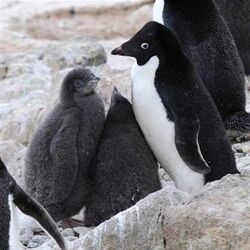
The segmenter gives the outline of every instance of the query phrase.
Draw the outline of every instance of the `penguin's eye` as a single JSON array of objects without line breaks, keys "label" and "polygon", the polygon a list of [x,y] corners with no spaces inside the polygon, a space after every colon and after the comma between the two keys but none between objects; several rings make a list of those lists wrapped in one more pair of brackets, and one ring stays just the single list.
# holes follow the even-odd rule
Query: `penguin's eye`
[{"label": "penguin's eye", "polygon": [[77,79],[75,80],[74,81],[74,86],[77,87],[77,88],[82,86],[83,84],[83,82],[81,80]]},{"label": "penguin's eye", "polygon": [[149,48],[149,44],[147,43],[142,43],[141,46],[142,49],[148,49]]}]

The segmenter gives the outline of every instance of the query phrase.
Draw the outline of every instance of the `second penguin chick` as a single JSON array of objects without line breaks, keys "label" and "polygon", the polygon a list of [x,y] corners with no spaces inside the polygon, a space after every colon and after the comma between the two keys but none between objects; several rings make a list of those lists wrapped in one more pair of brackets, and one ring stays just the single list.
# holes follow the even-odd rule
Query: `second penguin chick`
[{"label": "second penguin chick", "polygon": [[118,213],[134,205],[135,203],[149,194],[160,189],[161,187],[158,175],[158,168],[157,163],[135,119],[132,107],[128,100],[121,95],[115,88],[114,90],[111,103],[108,113],[103,133],[101,137],[96,155],[92,166],[93,172],[94,185],[92,194],[86,205],[85,219],[84,224],[87,226],[95,226],[108,219]]},{"label": "second penguin chick", "polygon": [[89,193],[90,184],[89,177],[89,168],[92,158],[95,153],[99,138],[103,129],[105,119],[104,106],[103,102],[99,95],[95,93],[95,89],[99,80],[91,71],[83,68],[78,68],[69,72],[63,81],[61,88],[61,96],[59,104],[55,107],[38,128],[33,137],[29,145],[26,157],[25,179],[26,189],[31,196],[36,199],[46,208],[53,218],[56,221],[70,217],[76,214],[81,210],[85,203]]}]

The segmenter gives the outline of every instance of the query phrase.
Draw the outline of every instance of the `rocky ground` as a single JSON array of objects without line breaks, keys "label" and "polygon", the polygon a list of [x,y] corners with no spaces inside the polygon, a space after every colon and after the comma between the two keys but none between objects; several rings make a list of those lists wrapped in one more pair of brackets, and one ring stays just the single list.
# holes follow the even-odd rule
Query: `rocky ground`
[{"label": "rocky ground", "polygon": [[[0,3],[2,30],[0,44],[1,53],[0,64],[0,148],[1,156],[18,182],[22,187],[22,173],[24,162],[24,157],[28,143],[36,127],[43,117],[57,101],[61,82],[66,73],[73,67],[80,66],[87,66],[103,79],[97,89],[104,99],[107,109],[112,89],[115,85],[124,95],[130,98],[130,70],[132,59],[110,56],[110,51],[127,39],[147,21],[151,18],[152,6],[149,1],[132,0],[128,1],[118,0],[95,1],[8,1]],[[96,228],[78,228],[64,230],[63,234],[67,239],[71,249],[172,249],[250,249],[250,142],[233,143],[238,168],[243,172],[240,176],[227,176],[220,180],[205,186],[199,193],[192,196],[186,194],[174,188],[173,184],[163,170],[159,171],[164,188],[141,201],[135,206],[119,214]],[[27,217],[21,220],[21,241],[27,248],[44,249],[56,249],[54,243],[31,223],[29,228],[22,226],[27,224]],[[248,108],[250,108],[250,98],[248,98]]]}]

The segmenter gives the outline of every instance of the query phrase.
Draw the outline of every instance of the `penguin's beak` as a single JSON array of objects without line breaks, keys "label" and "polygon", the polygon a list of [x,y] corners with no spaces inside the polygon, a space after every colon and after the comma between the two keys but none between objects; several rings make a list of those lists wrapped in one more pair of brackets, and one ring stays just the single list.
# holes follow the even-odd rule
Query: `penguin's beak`
[{"label": "penguin's beak", "polygon": [[125,55],[123,50],[122,47],[123,46],[120,46],[118,47],[113,50],[112,50],[111,54],[114,55]]}]

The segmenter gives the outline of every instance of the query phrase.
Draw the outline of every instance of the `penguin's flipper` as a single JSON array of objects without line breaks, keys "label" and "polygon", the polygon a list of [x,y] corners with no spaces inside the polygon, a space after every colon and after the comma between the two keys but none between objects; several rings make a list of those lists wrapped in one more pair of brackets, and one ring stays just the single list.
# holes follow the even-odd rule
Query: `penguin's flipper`
[{"label": "penguin's flipper", "polygon": [[203,174],[208,174],[211,170],[202,155],[201,152],[198,139],[200,124],[198,117],[194,116],[188,117],[175,117],[175,143],[178,151],[181,157],[186,164],[194,171]]},{"label": "penguin's flipper", "polygon": [[231,116],[227,117],[224,121],[225,128],[228,130],[239,131],[243,132],[244,133],[250,133],[250,113],[245,112],[247,111],[241,111],[243,112],[239,112]]},{"label": "penguin's flipper", "polygon": [[73,114],[65,114],[64,118],[60,128],[56,133],[51,142],[50,147],[50,153],[52,161],[53,167],[52,169],[53,173],[53,189],[51,194],[52,204],[62,202],[69,194],[72,189],[78,170],[78,162],[77,139],[78,133],[80,125],[80,120]]},{"label": "penguin's flipper", "polygon": [[13,201],[16,206],[25,214],[34,218],[41,226],[56,242],[62,250],[67,250],[67,245],[57,226],[47,211],[36,201],[31,197],[24,192],[17,184],[13,178],[10,184],[11,191],[13,195]]}]

